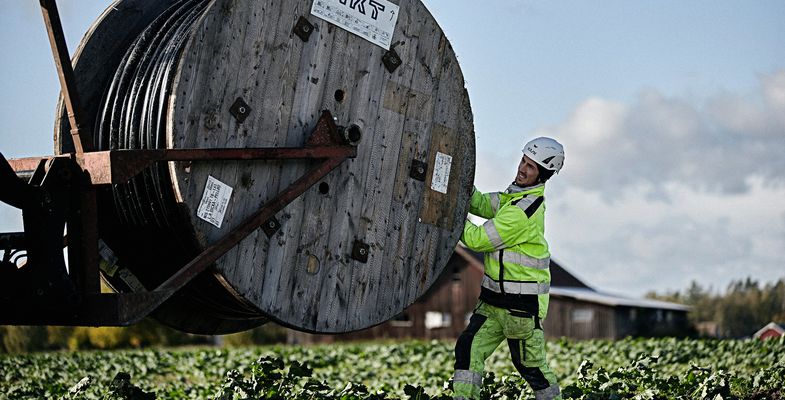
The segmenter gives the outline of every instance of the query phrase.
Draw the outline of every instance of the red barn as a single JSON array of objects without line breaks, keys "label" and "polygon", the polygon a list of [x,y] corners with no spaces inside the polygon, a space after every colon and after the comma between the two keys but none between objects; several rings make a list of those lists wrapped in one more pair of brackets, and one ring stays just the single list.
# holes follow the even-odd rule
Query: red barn
[{"label": "red barn", "polygon": [[756,332],[753,336],[754,338],[763,340],[768,339],[782,337],[785,333],[785,326],[771,322]]}]

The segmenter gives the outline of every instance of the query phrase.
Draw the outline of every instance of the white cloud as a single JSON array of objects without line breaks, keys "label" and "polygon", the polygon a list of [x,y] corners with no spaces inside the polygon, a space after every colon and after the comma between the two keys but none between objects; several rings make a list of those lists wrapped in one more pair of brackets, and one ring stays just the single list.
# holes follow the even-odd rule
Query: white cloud
[{"label": "white cloud", "polygon": [[744,193],[720,194],[705,192],[683,184],[671,184],[664,188],[664,196],[653,200],[648,194],[650,188],[644,185],[624,190],[615,201],[607,201],[597,191],[571,186],[550,196],[547,232],[554,256],[590,284],[602,289],[640,296],[649,290],[684,289],[694,280],[721,290],[732,280],[750,276],[767,282],[785,277],[785,201],[785,188],[775,188],[764,185],[761,178],[749,181],[750,190]]},{"label": "white cloud", "polygon": [[770,75],[765,75],[761,77],[763,85],[763,92],[768,106],[772,108],[773,110],[781,112],[785,111],[785,71],[778,71],[780,72]]},{"label": "white cloud", "polygon": [[573,185],[588,189],[593,188],[612,193],[646,182],[659,191],[667,183],[676,182],[694,186],[707,191],[727,193],[741,193],[749,190],[748,179],[754,176],[763,176],[768,184],[780,186],[785,184],[785,110],[785,71],[760,77],[760,89],[747,96],[727,93],[718,94],[698,104],[680,98],[668,97],[652,89],[641,92],[634,103],[629,105],[598,98],[590,98],[579,104],[567,120],[553,127],[538,130],[535,135],[553,135],[565,144],[567,156],[563,177]]}]

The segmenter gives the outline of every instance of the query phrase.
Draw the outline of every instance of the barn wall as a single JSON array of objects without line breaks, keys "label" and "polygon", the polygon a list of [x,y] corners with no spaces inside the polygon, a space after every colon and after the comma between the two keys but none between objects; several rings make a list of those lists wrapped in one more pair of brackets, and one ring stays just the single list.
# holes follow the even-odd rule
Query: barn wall
[{"label": "barn wall", "polygon": [[566,337],[576,339],[596,339],[600,338],[611,339],[616,338],[616,321],[613,308],[608,306],[584,302],[568,298],[551,295],[549,309],[546,320],[542,323],[547,338],[553,338]]},{"label": "barn wall", "polygon": [[690,332],[690,325],[688,320],[686,311],[630,307],[616,307],[616,317],[618,329],[617,338],[622,338],[628,336],[654,337],[671,336],[687,336]]}]

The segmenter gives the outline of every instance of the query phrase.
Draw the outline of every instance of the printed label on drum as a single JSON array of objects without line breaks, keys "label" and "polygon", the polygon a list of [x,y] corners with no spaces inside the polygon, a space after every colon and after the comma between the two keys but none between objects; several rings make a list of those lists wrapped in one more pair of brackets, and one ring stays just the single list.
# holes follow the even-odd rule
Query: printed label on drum
[{"label": "printed label on drum", "polygon": [[120,268],[117,272],[117,277],[123,281],[129,288],[133,292],[143,292],[148,290],[145,287],[141,282],[131,271],[126,268]]},{"label": "printed label on drum", "polygon": [[228,204],[234,189],[211,176],[209,176],[202,198],[197,211],[197,216],[220,229],[227,209]]},{"label": "printed label on drum", "polygon": [[399,12],[399,6],[386,0],[314,0],[311,11],[312,15],[338,26],[388,50],[390,47]]},{"label": "printed label on drum", "polygon": [[446,195],[449,182],[450,171],[452,162],[452,156],[437,152],[435,159],[433,173],[431,181],[431,189]]},{"label": "printed label on drum", "polygon": [[98,239],[98,244],[99,254],[100,258],[99,263],[99,268],[109,276],[113,277],[117,271],[119,267],[117,264],[118,260],[114,253],[102,239]]}]

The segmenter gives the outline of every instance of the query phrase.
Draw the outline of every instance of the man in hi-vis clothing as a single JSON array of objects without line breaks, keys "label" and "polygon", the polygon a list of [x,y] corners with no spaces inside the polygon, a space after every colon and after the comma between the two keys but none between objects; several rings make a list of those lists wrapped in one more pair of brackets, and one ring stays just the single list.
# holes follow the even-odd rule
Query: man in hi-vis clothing
[{"label": "man in hi-vis clothing", "polygon": [[509,346],[514,366],[533,389],[536,399],[562,399],[556,377],[547,365],[542,321],[546,317],[549,299],[550,277],[549,265],[550,253],[544,234],[544,183],[563,166],[564,152],[562,145],[550,138],[540,137],[526,143],[514,182],[504,192],[482,194],[475,189],[471,198],[470,213],[488,219],[481,227],[467,220],[461,240],[468,248],[485,254],[484,262],[485,270],[479,301],[467,327],[457,341],[455,352],[455,373],[453,380],[455,399],[479,399],[485,361],[505,338]]}]

